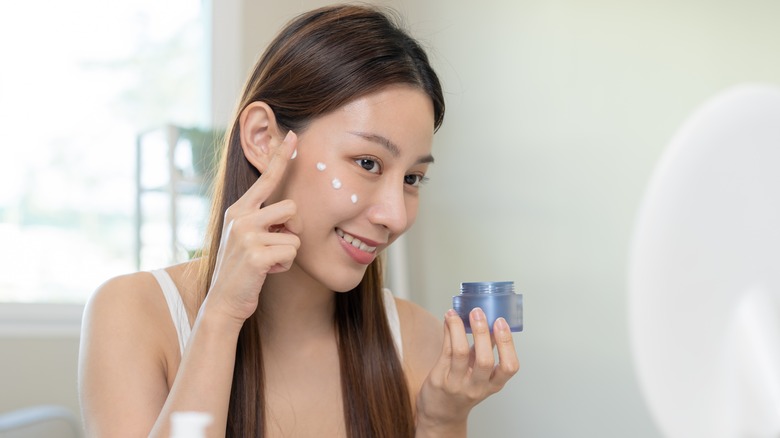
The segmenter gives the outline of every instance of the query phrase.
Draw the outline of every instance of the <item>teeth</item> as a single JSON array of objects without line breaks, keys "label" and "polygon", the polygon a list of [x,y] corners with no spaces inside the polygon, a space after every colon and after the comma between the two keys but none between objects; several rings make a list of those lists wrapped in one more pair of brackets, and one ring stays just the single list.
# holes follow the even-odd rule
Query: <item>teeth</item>
[{"label": "teeth", "polygon": [[358,239],[346,233],[342,230],[337,228],[336,231],[337,234],[354,247],[366,252],[372,253],[378,248],[371,246],[364,243]]}]

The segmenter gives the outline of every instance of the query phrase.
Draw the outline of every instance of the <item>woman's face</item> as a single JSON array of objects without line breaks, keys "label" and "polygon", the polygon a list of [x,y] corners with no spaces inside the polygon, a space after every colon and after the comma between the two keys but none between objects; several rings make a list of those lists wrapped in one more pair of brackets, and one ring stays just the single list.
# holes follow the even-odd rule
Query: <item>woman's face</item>
[{"label": "woman's face", "polygon": [[280,199],[291,199],[296,202],[302,227],[299,233],[301,244],[292,271],[299,269],[331,290],[346,291],[355,287],[361,280],[367,267],[377,255],[411,226],[416,218],[420,185],[433,158],[431,152],[434,128],[433,106],[429,97],[421,90],[406,85],[395,85],[357,99],[335,111],[316,119],[298,136],[297,157],[289,164],[288,171],[276,195]]}]

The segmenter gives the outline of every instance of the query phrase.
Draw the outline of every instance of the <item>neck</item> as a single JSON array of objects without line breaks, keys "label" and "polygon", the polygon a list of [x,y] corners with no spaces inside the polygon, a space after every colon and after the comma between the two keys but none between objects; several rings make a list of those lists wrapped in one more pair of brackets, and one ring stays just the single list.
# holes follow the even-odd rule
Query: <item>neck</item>
[{"label": "neck", "polygon": [[311,278],[294,263],[288,272],[272,274],[267,277],[260,296],[260,325],[264,340],[270,345],[294,345],[298,343],[333,335],[334,325],[333,316],[335,301],[333,292]]}]

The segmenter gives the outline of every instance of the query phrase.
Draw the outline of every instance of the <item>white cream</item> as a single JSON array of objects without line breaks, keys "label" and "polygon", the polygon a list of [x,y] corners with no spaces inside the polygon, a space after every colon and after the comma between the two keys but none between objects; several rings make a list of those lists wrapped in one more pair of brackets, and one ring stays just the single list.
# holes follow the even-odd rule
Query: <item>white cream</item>
[{"label": "white cream", "polygon": [[350,198],[353,204],[356,204],[358,200],[358,198],[356,194],[352,194]]},{"label": "white cream", "polygon": [[295,159],[296,158],[298,153],[297,148],[295,148],[293,153],[291,157],[291,159]]},{"label": "white cream", "polygon": [[334,178],[331,183],[332,187],[335,189],[339,189],[342,187],[342,183],[341,182],[338,178]]},{"label": "white cream", "polygon": [[316,165],[316,166],[319,171],[324,171],[326,169],[326,165],[324,163],[320,162],[319,161]]}]

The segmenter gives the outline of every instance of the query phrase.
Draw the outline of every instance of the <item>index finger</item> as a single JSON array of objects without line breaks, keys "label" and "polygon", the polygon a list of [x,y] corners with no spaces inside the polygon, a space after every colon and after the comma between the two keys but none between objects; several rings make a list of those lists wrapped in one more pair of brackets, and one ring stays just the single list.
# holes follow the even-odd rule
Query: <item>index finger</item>
[{"label": "index finger", "polygon": [[292,131],[289,130],[282,143],[275,150],[267,167],[260,177],[252,185],[241,198],[246,200],[251,204],[252,208],[258,208],[269,196],[278,185],[286,170],[289,161],[290,161],[297,142],[297,135]]},{"label": "index finger", "polygon": [[442,357],[449,362],[449,377],[459,380],[463,378],[468,371],[471,355],[471,351],[463,322],[460,317],[454,310],[449,310],[445,316],[445,323],[449,331],[449,339],[445,339],[444,351]]}]

